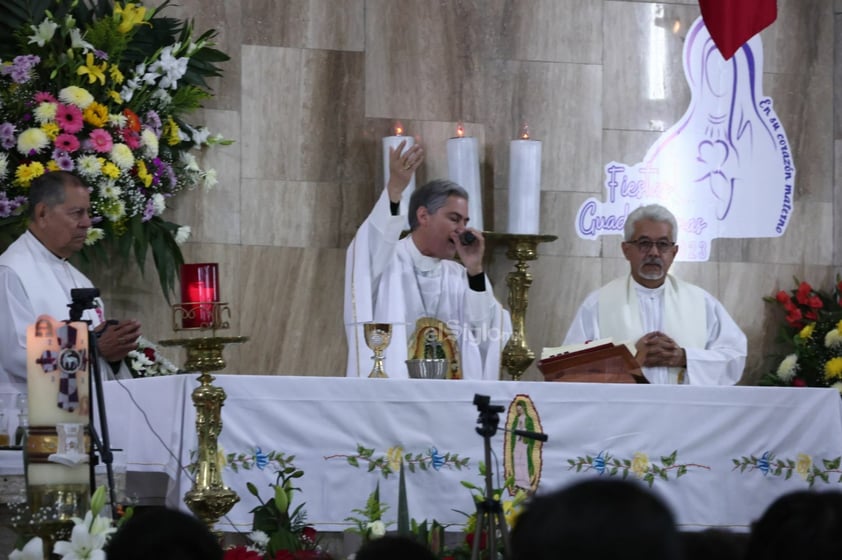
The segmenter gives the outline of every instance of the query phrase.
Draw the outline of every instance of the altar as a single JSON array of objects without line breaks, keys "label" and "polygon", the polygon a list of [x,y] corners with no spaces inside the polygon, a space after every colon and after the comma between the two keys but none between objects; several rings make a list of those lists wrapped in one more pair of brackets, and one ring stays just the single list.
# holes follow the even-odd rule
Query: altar
[{"label": "altar", "polygon": [[[535,428],[550,438],[532,454],[540,493],[592,476],[638,479],[667,501],[683,530],[716,527],[745,530],[777,496],[796,489],[842,489],[842,400],[834,389],[682,386],[516,382],[367,379],[318,377],[218,375],[215,383],[226,390],[220,445],[229,462],[222,472],[225,483],[237,492],[241,500],[219,524],[220,530],[250,530],[251,509],[259,503],[245,488],[250,481],[267,500],[275,475],[270,458],[274,452],[294,456],[294,464],[304,471],[293,506],[305,501],[308,521],[321,530],[344,531],[354,508],[361,508],[379,482],[382,501],[390,505],[385,520],[397,519],[398,463],[403,457],[410,517],[459,526],[474,507],[470,493],[460,481],[483,485],[478,466],[483,457],[483,439],[476,431],[479,412],[473,402],[476,394],[489,396],[491,404],[508,408],[513,399],[531,404]],[[105,393],[112,446],[123,449],[128,471],[167,474],[167,504],[184,508],[182,497],[191,487],[190,463],[195,460],[196,435],[191,391],[198,385],[193,375],[183,375],[107,383]],[[502,412],[498,432],[491,440],[496,487],[503,484],[506,413]]]}]

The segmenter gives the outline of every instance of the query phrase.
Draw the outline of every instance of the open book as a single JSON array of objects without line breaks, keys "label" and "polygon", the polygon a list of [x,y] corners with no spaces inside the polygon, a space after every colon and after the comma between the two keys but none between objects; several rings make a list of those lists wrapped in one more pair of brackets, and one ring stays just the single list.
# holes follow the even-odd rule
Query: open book
[{"label": "open book", "polygon": [[615,344],[610,337],[583,344],[575,344],[552,348],[543,348],[542,357],[537,366],[547,381],[596,382],[621,383],[647,383],[634,357],[636,350],[630,343]]}]

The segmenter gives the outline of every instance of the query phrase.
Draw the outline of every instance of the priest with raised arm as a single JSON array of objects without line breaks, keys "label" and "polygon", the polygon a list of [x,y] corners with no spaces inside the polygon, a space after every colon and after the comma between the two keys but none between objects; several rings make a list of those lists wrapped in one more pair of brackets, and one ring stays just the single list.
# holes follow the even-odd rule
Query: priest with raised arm
[{"label": "priest with raised arm", "polygon": [[[468,228],[468,194],[461,186],[446,180],[434,180],[418,188],[411,196],[407,215],[401,215],[401,196],[424,157],[423,148],[417,144],[407,149],[403,143],[390,150],[390,176],[386,187],[371,213],[361,226],[348,249],[346,258],[344,319],[348,344],[347,377],[367,377],[372,368],[372,351],[366,346],[362,324],[373,321],[392,324],[391,342],[385,353],[385,372],[391,378],[408,378],[406,360],[412,358],[446,358],[449,362],[448,378],[499,379],[501,351],[511,333],[510,317],[494,296],[483,266],[485,241],[480,231]],[[401,240],[408,219],[410,233]],[[457,255],[462,264],[453,260]]]},{"label": "priest with raised arm", "polygon": [[589,295],[579,308],[563,344],[575,344],[609,337],[616,343],[632,342],[636,348],[635,358],[650,383],[708,385],[731,385],[739,381],[743,372],[747,350],[747,338],[722,305],[710,294],[701,288],[678,279],[668,273],[678,250],[676,242],[677,222],[672,213],[663,206],[654,204],[640,207],[630,213],[626,220],[622,250],[630,265],[630,274],[616,279]]}]

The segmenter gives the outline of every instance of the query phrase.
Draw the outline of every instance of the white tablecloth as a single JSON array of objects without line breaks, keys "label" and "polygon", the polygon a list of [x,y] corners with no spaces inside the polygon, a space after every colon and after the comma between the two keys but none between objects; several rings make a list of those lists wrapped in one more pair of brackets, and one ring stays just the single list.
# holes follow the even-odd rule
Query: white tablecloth
[{"label": "white tablecloth", "polygon": [[[379,468],[368,471],[369,460],[358,456],[359,468],[348,464],[361,447],[372,450],[371,460],[384,457],[389,449],[399,446],[419,464],[431,465],[430,450],[470,460],[459,469],[454,462],[406,473],[410,516],[416,519],[436,519],[444,523],[462,523],[465,517],[454,510],[473,511],[473,501],[460,481],[467,480],[483,486],[477,465],[483,458],[483,438],[476,433],[478,410],[473,404],[475,394],[489,395],[493,404],[507,406],[516,395],[529,395],[549,441],[542,446],[541,491],[593,476],[635,476],[629,465],[663,469],[664,477],[656,475],[651,488],[668,502],[683,528],[727,527],[745,530],[779,494],[808,487],[841,489],[839,459],[842,455],[842,400],[836,390],[751,387],[713,387],[516,382],[439,381],[273,376],[218,375],[215,383],[228,393],[222,413],[224,427],[219,440],[226,453],[237,453],[239,467],[257,452],[281,452],[295,456],[295,465],[304,470],[294,504],[304,500],[309,522],[324,530],[343,530],[353,508],[362,508],[369,493],[380,483],[382,500],[391,506],[385,518],[396,518],[398,475],[383,477]],[[112,445],[125,449],[128,470],[165,472],[170,476],[169,502],[178,505],[191,484],[185,469],[196,446],[195,413],[189,393],[198,385],[193,375],[106,383],[106,398]],[[248,530],[257,500],[246,491],[246,482],[253,482],[266,499],[275,474],[270,467],[233,470],[229,465],[223,479],[242,498],[218,528]],[[504,435],[500,432],[491,439],[496,473],[503,472]],[[609,456],[607,468],[598,459]]]}]

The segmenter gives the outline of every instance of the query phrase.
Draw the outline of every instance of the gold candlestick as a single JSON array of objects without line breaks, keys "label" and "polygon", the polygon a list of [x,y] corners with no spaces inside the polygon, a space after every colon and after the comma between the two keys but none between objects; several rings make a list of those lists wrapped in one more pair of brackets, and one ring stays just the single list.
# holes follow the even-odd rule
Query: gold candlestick
[{"label": "gold candlestick", "polygon": [[[224,484],[217,459],[218,449],[218,438],[222,430],[221,409],[226,398],[225,390],[212,384],[215,378],[208,372],[224,369],[226,364],[223,355],[224,345],[245,342],[249,338],[240,336],[232,337],[211,336],[207,337],[161,340],[160,344],[164,346],[180,346],[185,348],[187,355],[184,370],[201,372],[198,378],[200,385],[193,391],[192,398],[196,412],[196,428],[198,439],[197,475],[191,488],[184,496],[185,503],[191,511],[211,528],[239,501],[238,495]],[[223,309],[231,316],[226,303],[214,303],[213,320],[204,330],[212,329],[214,335],[217,328],[227,328],[228,323],[220,320]],[[182,305],[173,305],[174,319],[183,312]],[[180,330],[178,321],[174,320],[174,330]]]},{"label": "gold candlestick", "polygon": [[483,236],[492,243],[497,242],[507,243],[506,256],[510,259],[516,261],[515,270],[507,274],[508,301],[513,327],[513,333],[502,352],[502,364],[508,371],[513,380],[519,380],[525,371],[534,361],[535,355],[526,342],[525,323],[526,312],[528,305],[528,291],[533,279],[528,270],[527,261],[537,260],[537,245],[542,242],[550,242],[556,240],[558,236],[548,235],[514,234],[490,232],[483,232]]}]

